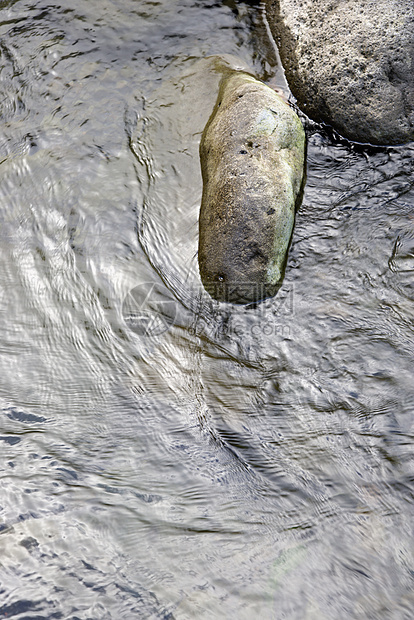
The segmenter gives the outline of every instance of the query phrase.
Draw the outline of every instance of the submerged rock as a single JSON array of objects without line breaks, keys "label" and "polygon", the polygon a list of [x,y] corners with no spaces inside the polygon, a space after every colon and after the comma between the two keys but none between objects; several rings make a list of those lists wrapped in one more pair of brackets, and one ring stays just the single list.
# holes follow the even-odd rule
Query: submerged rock
[{"label": "submerged rock", "polygon": [[199,223],[199,265],[202,282],[212,297],[222,301],[249,303],[275,294],[280,286],[294,222],[295,210],[303,179],[305,137],[302,125],[297,115],[276,92],[246,73],[232,72],[222,80],[216,105],[204,131],[200,145],[200,156],[203,180],[203,192]]},{"label": "submerged rock", "polygon": [[351,140],[376,144],[396,144],[414,140],[414,0],[313,0],[266,0],[267,14],[270,27],[278,46],[288,82],[300,108],[316,121],[329,123],[341,134]]}]

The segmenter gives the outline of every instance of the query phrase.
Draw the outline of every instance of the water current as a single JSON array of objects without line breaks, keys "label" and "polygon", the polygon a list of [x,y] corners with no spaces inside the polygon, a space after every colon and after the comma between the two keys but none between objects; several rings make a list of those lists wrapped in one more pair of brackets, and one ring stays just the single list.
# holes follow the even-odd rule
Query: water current
[{"label": "water current", "polygon": [[284,282],[277,296],[251,307],[214,303],[202,289],[197,268],[198,215],[202,193],[197,144],[214,104],[223,66],[245,68],[273,86],[286,87],[259,3],[228,0],[71,0],[8,0],[0,6],[0,618],[85,620],[160,619],[412,620],[414,605],[413,321],[414,317],[414,145],[381,148],[352,144],[302,115],[307,134],[307,180],[303,202],[298,212]]}]

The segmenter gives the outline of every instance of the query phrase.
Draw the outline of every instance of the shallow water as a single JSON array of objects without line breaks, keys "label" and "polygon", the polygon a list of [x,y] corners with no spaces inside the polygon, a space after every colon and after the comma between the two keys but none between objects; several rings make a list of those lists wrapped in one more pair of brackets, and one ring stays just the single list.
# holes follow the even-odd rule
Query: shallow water
[{"label": "shallow water", "polygon": [[1,2],[0,325],[0,618],[59,618],[68,619],[171,618],[382,619],[411,619],[414,600],[413,502],[414,498],[413,439],[414,145],[384,148],[353,145],[303,117],[308,136],[307,185],[298,215],[283,285],[277,296],[253,307],[217,304],[202,290],[197,269],[197,222],[201,193],[198,147],[201,132],[213,106],[223,66],[247,67],[271,85],[285,86],[257,3],[180,0],[147,1],[74,0],[69,9],[55,2]]}]

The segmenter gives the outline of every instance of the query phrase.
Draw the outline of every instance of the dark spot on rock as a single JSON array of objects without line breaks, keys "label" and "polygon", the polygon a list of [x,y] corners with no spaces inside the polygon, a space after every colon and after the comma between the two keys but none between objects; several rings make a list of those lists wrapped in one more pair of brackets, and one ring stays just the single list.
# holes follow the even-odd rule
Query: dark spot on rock
[{"label": "dark spot on rock", "polygon": [[270,208],[267,212],[266,211],[267,215],[273,215],[275,213],[275,209],[274,208]]},{"label": "dark spot on rock", "polygon": [[247,154],[247,151],[245,150],[240,150],[240,154]]},{"label": "dark spot on rock", "polygon": [[262,249],[257,242],[252,242],[247,245],[246,252],[246,257],[248,261],[258,260],[261,262],[266,260],[266,258],[263,253]]}]

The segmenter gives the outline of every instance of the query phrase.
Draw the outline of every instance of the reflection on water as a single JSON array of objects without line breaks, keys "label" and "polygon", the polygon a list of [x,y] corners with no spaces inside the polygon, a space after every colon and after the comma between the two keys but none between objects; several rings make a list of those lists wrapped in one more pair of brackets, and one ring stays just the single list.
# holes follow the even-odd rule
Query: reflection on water
[{"label": "reflection on water", "polygon": [[412,506],[414,499],[412,456],[414,392],[412,378],[413,343],[414,195],[413,145],[381,149],[351,144],[304,119],[308,136],[307,186],[297,221],[283,286],[277,296],[255,306],[234,306],[213,302],[201,287],[197,265],[197,232],[201,187],[197,145],[212,108],[223,65],[247,68],[273,84],[283,85],[257,3],[184,0],[72,2],[69,8],[56,3],[16,1],[1,4],[0,205],[0,451],[0,618],[256,618],[323,619],[412,618],[414,572]]}]

